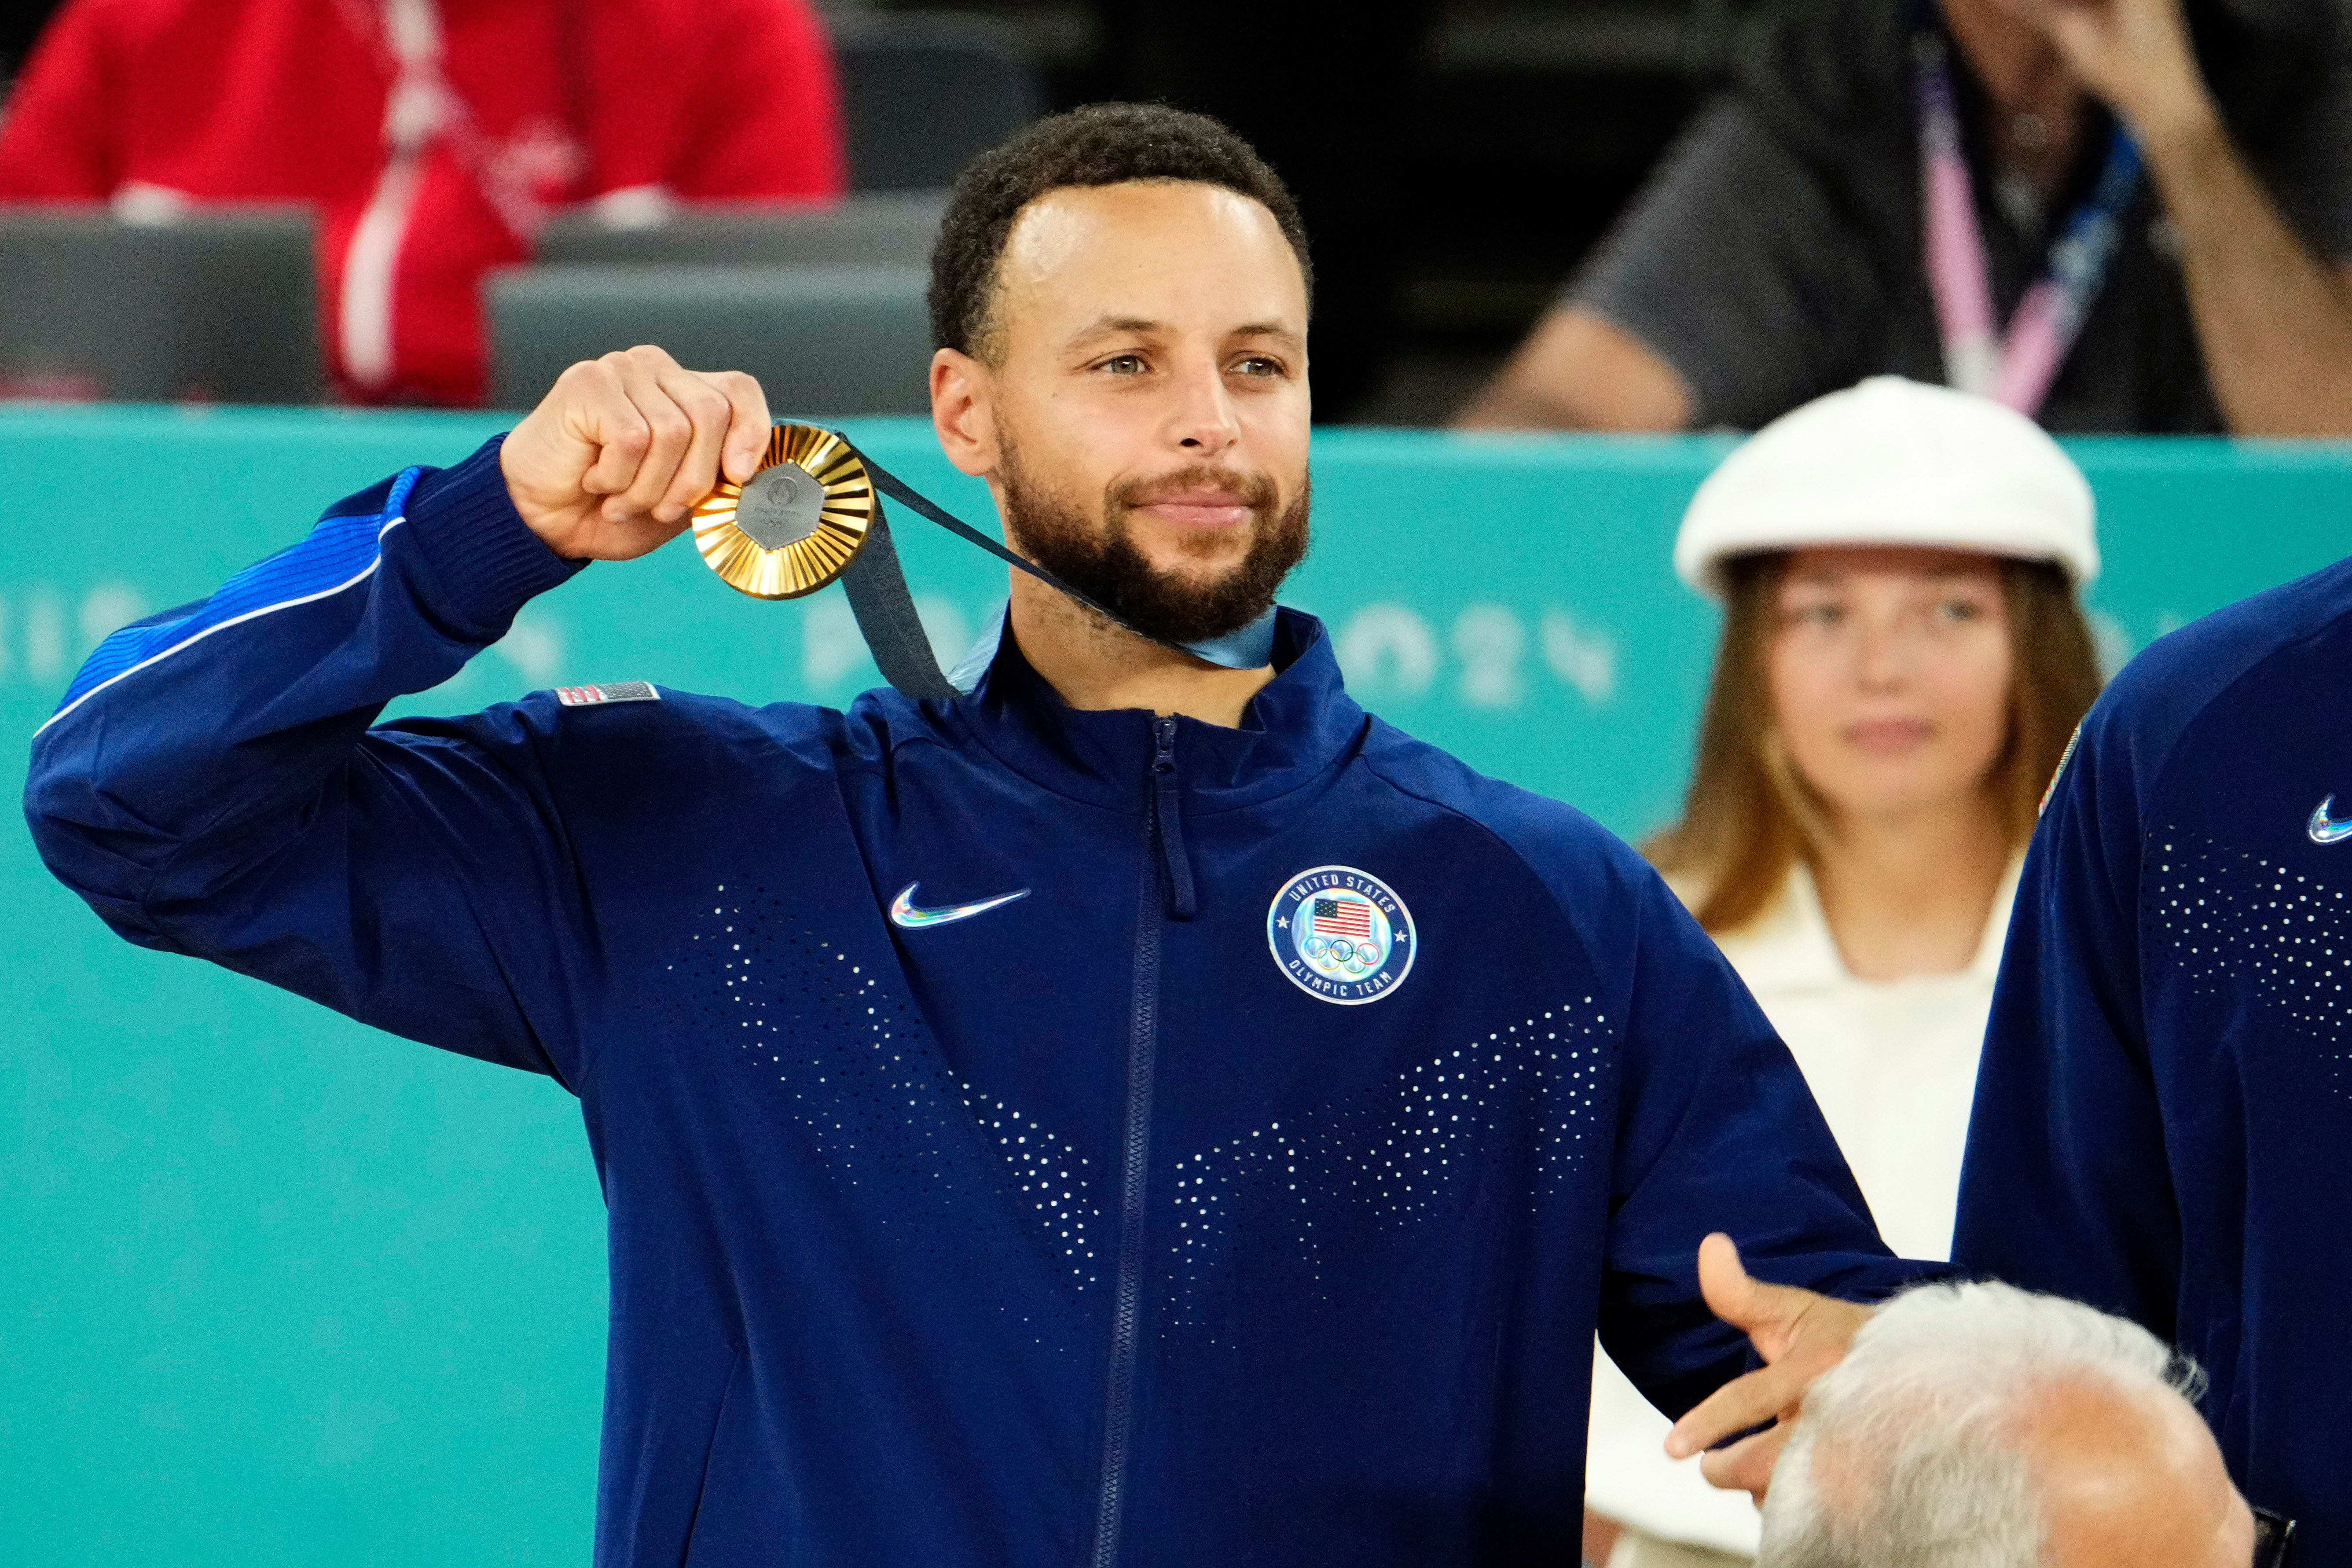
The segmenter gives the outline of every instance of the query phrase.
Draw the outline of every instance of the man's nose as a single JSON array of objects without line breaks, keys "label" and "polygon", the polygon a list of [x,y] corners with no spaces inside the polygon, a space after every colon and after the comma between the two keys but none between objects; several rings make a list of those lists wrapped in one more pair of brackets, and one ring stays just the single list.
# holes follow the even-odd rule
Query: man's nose
[{"label": "man's nose", "polygon": [[1176,445],[1193,457],[1215,457],[1234,446],[1239,436],[1239,425],[1231,394],[1217,363],[1207,360],[1187,366],[1175,383],[1175,405],[1171,412],[1171,432]]}]

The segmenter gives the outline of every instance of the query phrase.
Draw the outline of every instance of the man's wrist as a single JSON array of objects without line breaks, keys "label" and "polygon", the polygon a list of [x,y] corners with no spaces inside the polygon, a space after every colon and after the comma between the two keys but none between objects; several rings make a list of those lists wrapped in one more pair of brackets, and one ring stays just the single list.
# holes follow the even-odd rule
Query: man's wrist
[{"label": "man's wrist", "polygon": [[526,523],[514,506],[499,460],[503,437],[495,437],[459,464],[425,475],[415,490],[405,510],[405,522],[430,569],[436,608],[464,630],[488,642],[504,634],[517,611],[533,596],[569,579],[586,563],[559,557]]},{"label": "man's wrist", "polygon": [[516,447],[515,437],[528,434],[520,426],[499,438],[494,460],[509,505],[520,521],[562,559],[575,560],[564,548],[568,542],[554,513],[529,492],[527,481],[520,482],[512,465]]},{"label": "man's wrist", "polygon": [[2179,179],[2195,179],[2215,152],[2228,149],[2228,132],[2210,95],[2194,74],[2163,90],[2146,94],[2114,107],[2151,167],[2168,185]]}]

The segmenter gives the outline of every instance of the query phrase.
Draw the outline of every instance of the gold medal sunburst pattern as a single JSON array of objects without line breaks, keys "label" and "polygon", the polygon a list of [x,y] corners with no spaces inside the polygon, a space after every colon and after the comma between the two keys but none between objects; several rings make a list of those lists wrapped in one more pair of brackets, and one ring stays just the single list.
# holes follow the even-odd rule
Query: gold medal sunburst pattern
[{"label": "gold medal sunburst pattern", "polygon": [[778,425],[761,459],[761,471],[790,462],[823,487],[822,503],[814,531],[776,548],[766,548],[738,524],[737,509],[745,487],[725,480],[692,510],[695,541],[704,561],[723,581],[746,595],[770,600],[799,597],[817,591],[836,579],[864,546],[875,510],[874,489],[867,470],[848,444],[830,431],[806,426]]}]

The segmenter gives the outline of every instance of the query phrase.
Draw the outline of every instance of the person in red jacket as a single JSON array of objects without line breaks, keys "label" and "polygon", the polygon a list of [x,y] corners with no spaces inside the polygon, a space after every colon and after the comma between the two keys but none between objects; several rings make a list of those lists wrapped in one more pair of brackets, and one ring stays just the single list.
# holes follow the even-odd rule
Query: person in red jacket
[{"label": "person in red jacket", "polygon": [[0,128],[0,201],[109,201],[129,216],[215,202],[309,201],[318,208],[322,328],[340,389],[354,400],[478,403],[486,383],[478,279],[487,268],[528,259],[538,225],[554,206],[589,200],[622,217],[695,200],[828,197],[845,188],[844,145],[831,47],[807,0],[68,0],[28,58]]}]

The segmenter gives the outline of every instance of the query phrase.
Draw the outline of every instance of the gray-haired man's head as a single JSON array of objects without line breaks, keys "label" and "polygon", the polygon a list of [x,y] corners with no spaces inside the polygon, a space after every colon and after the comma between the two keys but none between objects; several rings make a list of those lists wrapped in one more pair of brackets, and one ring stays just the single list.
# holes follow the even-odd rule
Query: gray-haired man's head
[{"label": "gray-haired man's head", "polygon": [[1842,1363],[1812,1384],[1765,1504],[1758,1568],[2244,1568],[2253,1551],[2253,1521],[2193,1405],[2200,1373],[2140,1327],[2074,1302],[1994,1284],[1923,1286],[1896,1299],[1872,1318]]}]

